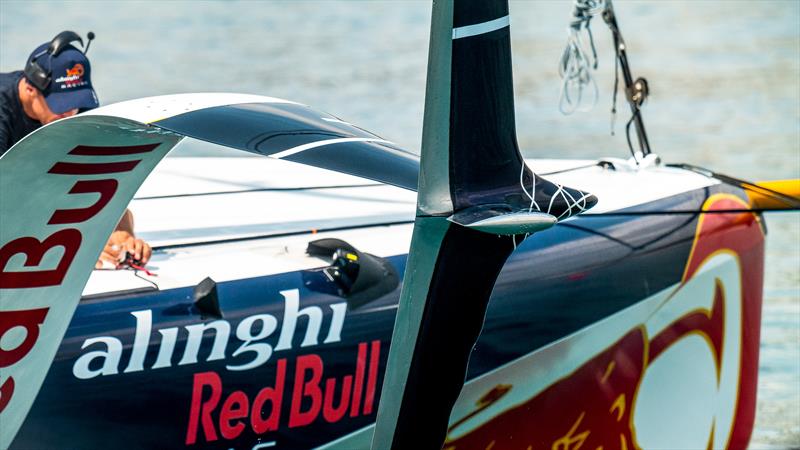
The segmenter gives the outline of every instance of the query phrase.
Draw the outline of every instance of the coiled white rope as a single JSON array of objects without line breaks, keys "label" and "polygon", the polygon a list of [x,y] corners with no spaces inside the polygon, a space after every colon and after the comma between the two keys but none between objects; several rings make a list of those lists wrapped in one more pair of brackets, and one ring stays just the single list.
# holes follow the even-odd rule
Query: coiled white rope
[{"label": "coiled white rope", "polygon": [[[585,112],[590,110],[596,105],[599,95],[598,88],[591,71],[598,69],[597,54],[590,27],[591,19],[595,16],[602,14],[606,6],[606,0],[574,0],[573,18],[569,26],[567,44],[562,54],[559,64],[559,73],[563,81],[560,94],[559,109],[562,114],[569,115],[577,111]],[[585,91],[590,88],[592,101],[589,105],[584,104]],[[588,36],[591,55],[587,53],[582,37],[584,33]]]}]

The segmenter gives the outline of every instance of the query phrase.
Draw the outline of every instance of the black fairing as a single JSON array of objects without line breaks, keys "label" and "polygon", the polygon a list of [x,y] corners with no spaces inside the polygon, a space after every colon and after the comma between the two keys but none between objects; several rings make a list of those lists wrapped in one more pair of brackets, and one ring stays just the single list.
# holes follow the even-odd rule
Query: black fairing
[{"label": "black fairing", "polygon": [[[303,284],[307,289],[317,292],[338,296],[347,300],[348,309],[356,309],[381,298],[392,292],[399,286],[400,277],[397,271],[388,259],[360,251],[347,242],[337,238],[327,238],[309,242],[307,249],[308,254],[326,260],[332,260],[331,265],[326,267],[302,271]],[[347,257],[355,254],[355,258]]]},{"label": "black fairing", "polygon": [[[506,27],[486,34],[453,40],[451,73],[450,166],[451,197],[456,211],[471,206],[488,203],[503,203],[508,193],[520,191],[519,179],[522,163],[516,140],[509,29]],[[508,8],[505,1],[469,2],[455,2],[454,27],[483,23],[508,15]]]},{"label": "black fairing", "polygon": [[[598,201],[594,196],[568,187],[561,187],[538,176],[523,161],[516,138],[512,65],[509,26],[474,36],[453,39],[451,72],[449,173],[451,197],[454,211],[484,204],[505,203],[517,210],[536,208],[560,218],[591,208]],[[507,0],[490,1],[456,1],[454,12],[454,28],[489,22],[509,15]],[[536,202],[530,201],[531,194]]]},{"label": "black fairing", "polygon": [[[155,126],[187,136],[254,153],[269,156],[304,145],[327,140],[356,138],[382,141],[380,137],[325,113],[319,112],[307,106],[291,103],[247,103],[206,108],[155,122]],[[349,141],[328,144],[286,155],[282,159],[350,174],[416,191],[418,175],[418,157],[387,142],[363,141]]]},{"label": "black fairing", "polygon": [[450,412],[462,389],[472,348],[480,335],[489,299],[497,277],[514,248],[510,240],[451,224],[444,237],[437,260],[415,349],[392,445],[392,449],[414,449],[433,448],[432,443],[441,443],[445,440]]}]

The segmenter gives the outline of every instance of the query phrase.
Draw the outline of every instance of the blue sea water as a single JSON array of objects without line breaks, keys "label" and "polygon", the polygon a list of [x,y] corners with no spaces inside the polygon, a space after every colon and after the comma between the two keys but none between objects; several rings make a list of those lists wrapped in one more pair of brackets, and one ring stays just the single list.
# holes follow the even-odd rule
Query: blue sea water
[{"label": "blue sea water", "polygon": [[[96,89],[103,104],[139,97],[180,92],[224,91],[254,93],[296,100],[327,111],[413,150],[420,145],[430,7],[429,1],[343,1],[219,2],[145,1],[103,2],[85,1],[53,2],[0,0],[0,71],[20,70],[30,50],[62,30],[94,31],[98,37],[90,52]],[[800,178],[800,1],[679,1],[616,1],[616,9],[635,75],[648,78],[652,94],[644,113],[653,149],[668,162],[688,162],[746,179]],[[599,19],[593,25],[600,58],[596,79],[601,93],[593,112],[563,116],[557,111],[560,84],[556,66],[565,41],[571,1],[511,2],[518,139],[528,157],[626,157],[627,148],[622,131],[627,115],[617,117],[616,136],[610,135],[613,64],[610,35]],[[768,214],[766,273],[757,416],[751,449],[800,447],[800,214]]]}]

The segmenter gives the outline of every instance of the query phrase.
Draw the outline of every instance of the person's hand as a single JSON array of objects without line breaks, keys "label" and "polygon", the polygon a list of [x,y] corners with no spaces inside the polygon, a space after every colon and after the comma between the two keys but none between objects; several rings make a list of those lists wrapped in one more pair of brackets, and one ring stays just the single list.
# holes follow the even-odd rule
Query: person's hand
[{"label": "person's hand", "polygon": [[152,252],[151,248],[145,241],[135,238],[129,231],[119,230],[112,233],[108,241],[95,266],[96,269],[107,268],[111,268],[116,269],[120,267],[120,256],[125,252],[130,254],[144,266],[149,261]]}]

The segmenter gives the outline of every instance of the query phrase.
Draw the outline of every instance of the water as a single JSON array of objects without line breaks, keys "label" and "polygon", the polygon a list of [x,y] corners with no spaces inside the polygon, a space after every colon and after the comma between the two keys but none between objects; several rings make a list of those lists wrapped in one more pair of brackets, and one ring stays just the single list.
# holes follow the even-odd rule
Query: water
[{"label": "water", "polygon": [[[247,92],[291,99],[325,110],[414,150],[420,146],[430,2],[377,1],[373,2],[302,1],[284,2],[21,2],[0,0],[0,72],[21,69],[30,50],[62,30],[95,31],[98,37],[91,50],[95,84],[102,103],[167,93],[217,91]],[[617,12],[635,75],[648,77],[652,94],[644,112],[652,146],[667,162],[688,162],[747,179],[800,178],[800,1],[746,2],[700,1],[617,2]],[[518,138],[527,156],[552,157],[626,156],[627,148],[622,131],[626,115],[617,118],[617,137],[609,136],[613,65],[610,36],[600,20],[593,24],[601,62],[597,78],[601,93],[594,112],[563,117],[557,110],[559,85],[556,66],[563,47],[570,3],[565,1],[532,1],[511,3]],[[767,262],[757,417],[751,448],[800,447],[800,214],[772,214],[768,217]]]}]

